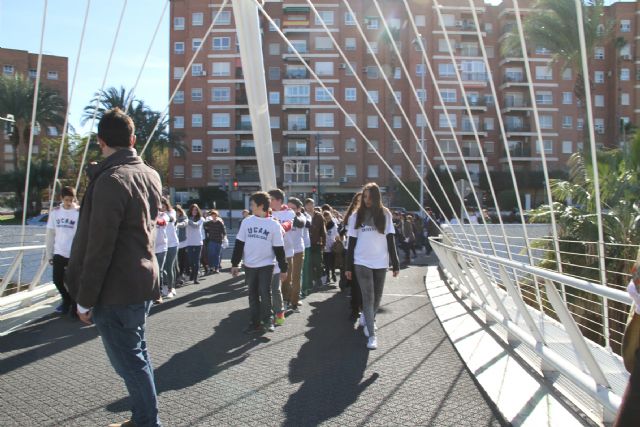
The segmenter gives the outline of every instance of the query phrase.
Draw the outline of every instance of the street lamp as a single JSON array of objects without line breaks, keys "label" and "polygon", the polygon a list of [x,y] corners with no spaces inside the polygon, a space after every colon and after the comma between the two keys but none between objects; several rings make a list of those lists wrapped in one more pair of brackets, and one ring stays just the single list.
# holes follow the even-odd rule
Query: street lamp
[{"label": "street lamp", "polygon": [[320,204],[320,179],[321,181],[320,172],[320,137],[319,133],[317,134],[316,135],[316,139],[317,161],[317,203]]}]

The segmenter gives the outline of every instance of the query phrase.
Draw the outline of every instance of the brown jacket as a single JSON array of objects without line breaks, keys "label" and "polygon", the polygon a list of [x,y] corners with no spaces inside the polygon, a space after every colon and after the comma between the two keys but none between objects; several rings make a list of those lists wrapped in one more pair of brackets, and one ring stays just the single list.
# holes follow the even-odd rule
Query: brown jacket
[{"label": "brown jacket", "polygon": [[326,228],[324,220],[322,214],[315,212],[312,218],[310,232],[310,237],[311,247],[319,246],[324,248],[326,240]]},{"label": "brown jacket", "polygon": [[143,162],[134,149],[121,149],[99,163],[91,166],[87,171],[90,182],[82,202],[77,229],[66,274],[66,285],[73,299],[79,304],[87,308],[101,305],[141,303],[159,297],[158,266],[155,256],[155,222],[161,199],[161,182],[158,173]]}]

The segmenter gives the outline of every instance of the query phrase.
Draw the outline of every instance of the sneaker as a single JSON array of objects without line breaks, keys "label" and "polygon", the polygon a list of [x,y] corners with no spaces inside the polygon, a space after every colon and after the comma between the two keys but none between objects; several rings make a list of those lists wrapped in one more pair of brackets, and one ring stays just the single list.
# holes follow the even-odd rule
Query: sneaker
[{"label": "sneaker", "polygon": [[68,306],[63,303],[61,303],[55,308],[55,312],[62,315],[67,314],[69,310],[69,306]]},{"label": "sneaker", "polygon": [[377,342],[377,338],[374,336],[373,336],[368,339],[367,348],[372,350],[377,349],[378,344]]},{"label": "sneaker", "polygon": [[269,332],[273,332],[275,331],[275,327],[273,323],[269,322],[269,324],[264,326],[265,329]]},{"label": "sneaker", "polygon": [[193,284],[200,284],[200,283],[196,278],[193,282]]},{"label": "sneaker", "polygon": [[365,321],[364,314],[362,313],[361,312],[358,321],[358,326],[365,326],[366,322]]},{"label": "sneaker", "polygon": [[171,297],[171,298],[176,296],[177,295],[176,290],[175,288],[172,288],[169,293],[169,297]]},{"label": "sneaker", "polygon": [[283,325],[285,321],[285,317],[284,312],[281,312],[276,314],[275,323],[276,326],[281,326]]},{"label": "sneaker", "polygon": [[366,324],[363,328],[363,330],[365,337],[369,337],[369,332],[367,327]]},{"label": "sneaker", "polygon": [[292,306],[292,311],[295,313],[300,313],[300,309],[298,305],[294,305],[296,306]]}]

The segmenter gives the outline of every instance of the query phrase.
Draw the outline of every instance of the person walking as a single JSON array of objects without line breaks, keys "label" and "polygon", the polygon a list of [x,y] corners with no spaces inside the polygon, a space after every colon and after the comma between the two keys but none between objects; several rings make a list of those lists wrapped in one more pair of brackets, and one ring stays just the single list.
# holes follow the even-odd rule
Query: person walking
[{"label": "person walking", "polygon": [[251,315],[250,323],[245,332],[249,334],[273,331],[274,327],[271,315],[271,279],[276,261],[281,272],[281,280],[285,279],[288,269],[284,248],[283,228],[279,223],[268,216],[270,197],[268,193],[262,192],[256,192],[250,196],[250,205],[253,215],[244,219],[237,234],[231,263],[232,267],[231,272],[234,278],[239,274],[239,264],[243,260],[245,273],[245,283],[249,292],[249,303]]},{"label": "person walking", "polygon": [[210,210],[210,217],[204,224],[204,229],[207,236],[208,244],[208,257],[209,273],[219,273],[221,268],[222,243],[227,234],[224,222],[220,217],[217,210]]},{"label": "person walking", "polygon": [[160,426],[154,375],[146,337],[146,319],[154,299],[160,297],[158,265],[154,255],[155,222],[160,208],[162,187],[159,174],[141,159],[133,147],[136,141],[134,122],[117,107],[104,113],[98,125],[97,137],[99,146],[105,159],[87,167],[89,183],[82,201],[76,234],[72,245],[66,280],[70,295],[77,303],[77,313],[82,322],[89,324],[93,321],[100,335],[108,357],[115,370],[123,379],[129,393],[132,407],[132,419],[117,425],[143,427]]},{"label": "person walking", "polygon": [[[351,309],[351,317],[353,321],[360,318],[362,310],[362,297],[356,276],[347,277],[348,257],[348,250],[349,240],[347,235],[348,233],[348,226],[350,217],[356,213],[360,205],[362,197],[362,192],[358,192],[353,196],[351,203],[346,212],[343,219],[343,236],[345,236],[344,273],[345,279],[346,282],[351,291],[351,297],[350,301]],[[361,322],[360,326],[364,326],[364,316]]]},{"label": "person walking", "polygon": [[312,286],[313,288],[311,277],[311,253],[310,246],[311,248],[310,231],[312,218],[303,206],[303,207],[300,211],[305,221],[305,225],[302,231],[302,234],[304,246],[303,267],[301,277],[301,299],[303,299],[310,293]]},{"label": "person walking", "polygon": [[324,276],[326,277],[325,281],[325,285],[336,282],[334,255],[333,252],[333,246],[339,234],[337,225],[332,216],[330,210],[323,210],[323,218],[325,223],[326,233],[326,241],[323,250]]},{"label": "person walking", "polygon": [[349,238],[347,270],[346,275],[349,280],[355,274],[361,289],[365,324],[363,328],[364,334],[368,337],[367,348],[376,349],[378,345],[376,333],[375,317],[380,305],[387,271],[391,262],[393,276],[397,277],[399,273],[399,263],[396,250],[392,217],[388,209],[382,205],[380,190],[376,183],[368,183],[363,189],[362,202],[356,213],[349,218],[349,225],[348,234]]},{"label": "person walking", "polygon": [[65,273],[69,260],[72,244],[76,231],[79,214],[79,207],[75,204],[76,197],[75,188],[66,186],[62,188],[60,193],[61,205],[53,209],[50,213],[47,221],[46,246],[46,258],[53,269],[52,279],[63,301],[56,307],[55,312],[62,315],[70,314],[72,317],[76,317],[76,304],[64,285],[64,279]]},{"label": "person walking", "polygon": [[166,228],[168,221],[168,216],[163,212],[162,203],[156,219],[155,251],[156,260],[158,264],[159,272],[159,281],[161,293],[160,297],[153,302],[160,305],[163,301],[162,298],[168,294],[168,290],[166,284],[166,277],[164,267],[168,246],[168,242]]},{"label": "person walking", "polygon": [[177,267],[176,269],[179,240],[176,225],[177,219],[176,212],[167,198],[162,198],[162,205],[167,218],[166,235],[167,233],[167,252],[163,269],[166,282],[166,298],[172,298],[176,296],[176,289],[175,291],[177,276],[176,277]]},{"label": "person walking", "polygon": [[201,210],[197,204],[193,204],[189,210],[186,229],[186,250],[190,274],[189,280],[195,284],[199,284],[198,278],[201,253],[203,242],[203,227],[204,221]]},{"label": "person walking", "polygon": [[321,278],[323,273],[322,258],[323,249],[326,242],[326,229],[324,220],[320,210],[316,211],[314,199],[309,198],[305,200],[305,210],[311,217],[311,225],[309,230],[310,240],[310,272],[309,277],[304,279],[309,281],[309,289],[322,286]]},{"label": "person walking", "polygon": [[176,205],[176,225],[178,240],[177,273],[177,285],[183,285],[189,274],[188,259],[186,251],[187,244],[186,235],[186,226],[188,222],[187,216],[180,205]]},{"label": "person walking", "polygon": [[[293,268],[293,263],[294,249],[290,238],[290,234],[293,229],[293,223],[296,218],[294,212],[284,203],[285,193],[279,189],[273,189],[268,192],[270,199],[270,204],[273,219],[279,222],[285,232],[284,241],[284,245],[285,255],[289,266],[289,270],[287,275],[280,285],[280,288],[286,308],[290,308],[294,311],[298,312],[298,300],[299,296],[294,296],[292,290],[291,271]],[[279,291],[274,289],[276,293]]]},{"label": "person walking", "polygon": [[302,272],[305,259],[305,244],[304,235],[306,228],[307,217],[302,212],[302,202],[297,198],[293,197],[289,197],[288,202],[288,207],[294,214],[293,226],[290,232],[285,235],[285,246],[289,243],[293,251],[292,262],[289,268],[290,285],[289,288],[289,299],[294,305],[293,309],[296,310],[300,304],[300,299],[302,280]]}]

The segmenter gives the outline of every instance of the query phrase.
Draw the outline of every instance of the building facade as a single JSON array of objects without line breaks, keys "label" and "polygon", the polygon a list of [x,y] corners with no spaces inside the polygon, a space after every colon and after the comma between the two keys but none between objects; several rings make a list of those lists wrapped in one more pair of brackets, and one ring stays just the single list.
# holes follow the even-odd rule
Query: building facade
[{"label": "building facade", "polygon": [[[37,73],[37,66],[38,54],[20,50],[0,48],[0,63],[3,75],[11,77],[19,74],[35,81]],[[41,78],[40,82],[41,86],[46,86],[56,91],[67,104],[68,82],[68,58],[59,56],[43,55],[42,60]],[[0,123],[4,124],[0,129],[2,137],[0,141],[0,147],[3,156],[0,162],[0,173],[12,171],[14,167],[14,157],[26,155],[27,147],[19,147],[16,151],[4,126],[5,121]],[[34,153],[38,152],[42,138],[47,136],[54,137],[61,135],[62,129],[55,126],[49,126],[44,129],[37,129],[34,139]]]},{"label": "building facade", "polygon": [[[475,182],[484,170],[479,143],[490,170],[507,170],[507,149],[517,170],[539,170],[542,164],[523,58],[501,54],[501,43],[516,21],[511,0],[495,6],[475,1],[481,29],[477,30],[467,0],[440,0],[442,18],[456,61],[451,60],[448,43],[433,1],[413,0],[408,1],[418,31],[423,38],[434,79],[426,66],[403,2],[380,0],[392,37],[387,37],[383,21],[372,2],[351,0],[352,15],[341,1],[330,0],[313,1],[347,59],[335,47],[317,17],[304,1],[266,1],[265,9],[350,116],[345,116],[267,20],[261,15],[262,41],[277,178],[281,188],[297,194],[311,194],[318,185],[324,197],[337,203],[348,200],[365,182],[376,181],[391,195],[398,186],[395,178],[352,123],[356,124],[398,176],[405,181],[417,181],[422,155],[419,140],[424,139],[424,175],[434,168],[462,169],[460,150]],[[173,130],[182,132],[187,152],[170,154],[170,185],[179,201],[193,196],[197,188],[223,186],[237,180],[240,193],[258,189],[259,181],[241,63],[231,5],[222,11],[208,39],[202,39],[221,5],[219,1],[176,0],[171,2],[170,63],[170,89],[173,93],[198,45],[205,43],[175,98],[170,110]],[[608,5],[602,26],[611,24],[616,36],[627,43],[618,49],[612,41],[596,48],[590,63],[597,144],[617,147],[626,136],[620,122],[640,124],[640,3],[630,2]],[[574,92],[577,71],[551,62],[551,54],[535,46],[527,46],[545,154],[550,170],[563,169],[569,156],[586,142],[584,111]],[[491,74],[498,95],[499,112],[489,84]],[[485,66],[478,32],[486,47],[489,69]],[[499,114],[503,118],[507,141],[506,145],[499,124]],[[462,79],[466,104],[456,74],[457,69]],[[378,106],[391,131],[375,110]],[[410,160],[406,158],[396,141],[400,142]],[[422,108],[426,111],[428,122],[423,121]],[[380,69],[369,49],[379,58]],[[360,87],[359,77],[368,94]],[[394,53],[394,43],[401,55]]]}]

